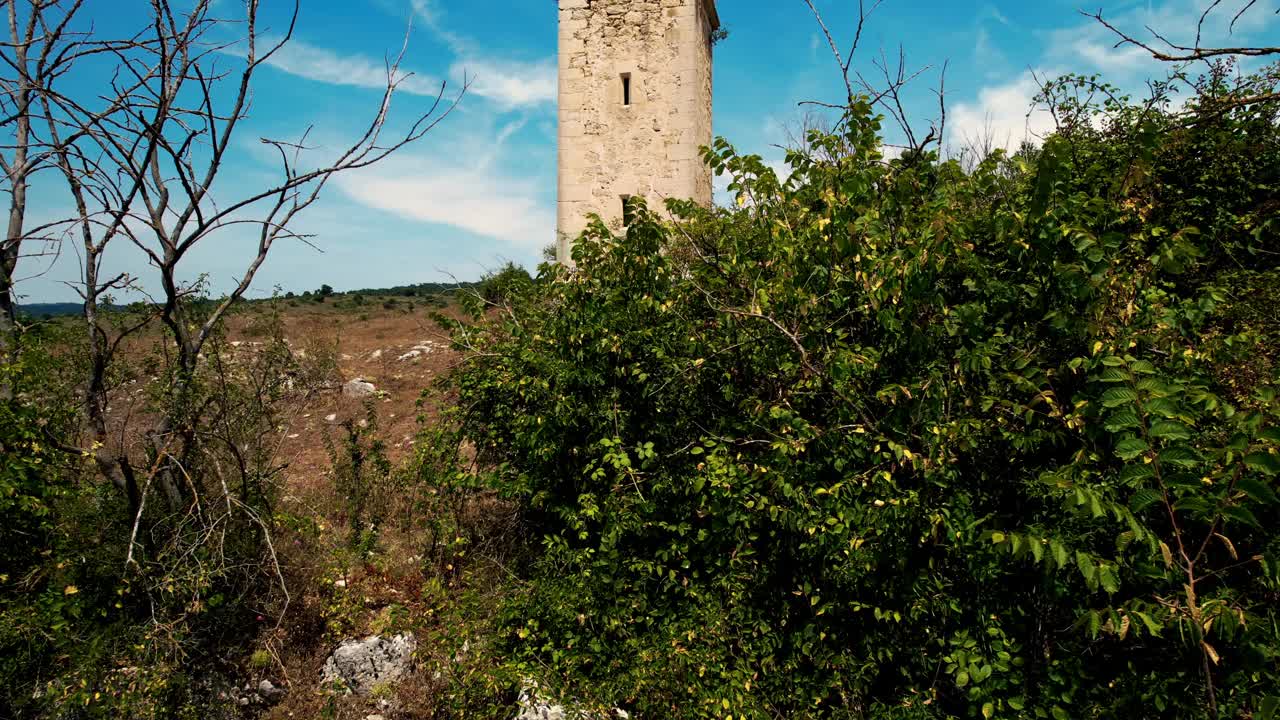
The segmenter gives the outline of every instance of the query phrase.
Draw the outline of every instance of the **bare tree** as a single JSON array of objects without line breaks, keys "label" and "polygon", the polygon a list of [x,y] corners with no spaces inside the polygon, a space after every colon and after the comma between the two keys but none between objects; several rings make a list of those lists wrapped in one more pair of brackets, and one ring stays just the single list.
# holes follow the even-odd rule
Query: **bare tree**
[{"label": "bare tree", "polygon": [[811,12],[832,53],[846,92],[846,105],[832,105],[827,103],[810,101],[803,103],[842,110],[855,100],[855,92],[865,95],[869,102],[889,114],[902,132],[906,143],[903,149],[918,154],[933,143],[941,144],[944,138],[946,122],[945,87],[946,64],[942,69],[939,85],[935,92],[938,98],[940,111],[937,122],[931,123],[929,132],[921,138],[912,123],[903,101],[902,92],[907,85],[931,69],[927,66],[912,70],[908,68],[904,49],[900,45],[894,61],[882,49],[878,58],[873,58],[870,63],[881,77],[871,80],[853,66],[862,41],[867,22],[884,0],[874,0],[868,7],[867,0],[858,0],[858,16],[848,50],[844,52],[813,0],[802,0]]},{"label": "bare tree", "polygon": [[[1105,28],[1117,39],[1114,47],[1132,46],[1143,50],[1156,60],[1171,63],[1212,62],[1238,58],[1272,58],[1280,56],[1280,46],[1268,45],[1252,46],[1208,45],[1204,44],[1206,25],[1216,16],[1223,16],[1223,0],[1213,0],[1205,7],[1196,24],[1194,39],[1190,44],[1175,42],[1160,30],[1149,27],[1144,28],[1151,39],[1142,39],[1130,31],[1126,31],[1104,17],[1101,10],[1082,13]],[[1231,93],[1230,97],[1217,99],[1215,111],[1225,111],[1232,108],[1280,101],[1280,94],[1274,90],[1274,85],[1260,88],[1250,85]],[[1226,28],[1233,34],[1239,21],[1249,13],[1258,11],[1257,0],[1248,0],[1230,18]],[[1273,13],[1280,16],[1280,8]]]},{"label": "bare tree", "polygon": [[[1120,29],[1104,18],[1101,10],[1082,13],[1102,25],[1119,38],[1115,47],[1128,45],[1137,47],[1149,53],[1154,59],[1167,62],[1182,62],[1202,60],[1225,56],[1242,56],[1259,57],[1280,55],[1280,46],[1205,46],[1203,42],[1205,26],[1214,14],[1221,11],[1223,0],[1214,0],[1205,7],[1197,22],[1194,42],[1189,45],[1175,43],[1159,31],[1149,27],[1145,28],[1154,41],[1144,41]],[[1249,0],[1231,18],[1227,29],[1232,33],[1239,20],[1247,14],[1256,9],[1257,0]],[[1157,48],[1157,44],[1161,45],[1164,49]],[[1275,13],[1280,16],[1280,9]]]},{"label": "bare tree", "polygon": [[[82,300],[90,363],[82,385],[87,435],[85,443],[63,443],[66,449],[87,454],[128,500],[131,511],[140,518],[153,480],[174,512],[199,500],[200,484],[190,481],[189,469],[201,458],[201,408],[188,402],[203,350],[231,308],[245,295],[272,249],[280,241],[312,241],[291,227],[336,175],[369,167],[424,137],[457,106],[468,83],[449,96],[445,83],[426,107],[393,125],[391,111],[396,90],[410,75],[400,70],[407,43],[386,64],[386,83],[361,133],[330,157],[311,163],[320,150],[308,146],[309,127],[291,139],[261,138],[261,143],[278,158],[279,178],[268,186],[245,190],[242,178],[226,175],[228,157],[253,106],[253,78],[292,39],[301,0],[286,1],[287,25],[274,36],[262,26],[261,0],[243,0],[238,18],[216,16],[214,0],[196,0],[179,8],[167,0],[150,0],[146,26],[130,37],[109,41],[67,31],[81,14],[81,0],[33,0],[20,10],[18,0],[0,0],[9,10],[11,38],[4,81],[11,126],[25,135],[6,160],[12,206],[5,253],[36,233],[72,239],[83,267],[76,289]],[[163,407],[145,431],[144,458],[132,457],[139,450],[109,436],[107,375],[124,339],[156,319],[162,324],[173,352],[172,378]],[[182,280],[193,248],[220,241],[230,229],[251,230],[257,244],[233,288],[209,309],[195,314],[189,301],[199,287]],[[147,304],[151,312],[128,324],[103,317],[103,301],[112,293],[145,286],[129,274],[105,275],[107,253],[126,245],[139,249],[150,262],[160,294]],[[69,200],[70,213],[38,228],[23,229],[27,183],[35,169],[52,168]],[[112,68],[98,93],[78,95],[60,91],[53,81],[72,70],[76,60],[90,53],[110,58]],[[0,291],[10,299],[12,271],[6,271]],[[12,324],[11,299],[5,310]]]},{"label": "bare tree", "polygon": [[[0,150],[0,180],[9,199],[6,233],[0,243],[0,360],[11,361],[17,357],[18,341],[15,284],[19,261],[30,241],[47,239],[52,226],[29,227],[27,216],[28,190],[33,178],[41,171],[51,169],[54,150],[47,135],[40,134],[44,122],[42,101],[58,81],[82,58],[113,49],[114,43],[94,40],[70,30],[71,23],[80,10],[83,0],[28,0],[26,9],[20,9],[20,0],[0,0],[8,31],[6,41],[0,44],[0,61],[5,66],[0,74],[0,128],[5,134]],[[0,384],[0,394],[7,396],[11,388]]]}]

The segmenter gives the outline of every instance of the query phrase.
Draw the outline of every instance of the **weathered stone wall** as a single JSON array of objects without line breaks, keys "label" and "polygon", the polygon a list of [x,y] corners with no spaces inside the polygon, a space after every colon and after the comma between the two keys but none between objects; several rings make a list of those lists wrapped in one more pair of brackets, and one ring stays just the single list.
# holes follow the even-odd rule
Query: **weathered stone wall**
[{"label": "weathered stone wall", "polygon": [[[657,209],[667,197],[691,198],[708,205],[712,199],[711,174],[697,154],[700,146],[709,145],[712,137],[712,64],[711,31],[719,25],[713,0],[559,0],[559,111],[558,258],[567,262],[570,243],[586,225],[588,213],[596,213],[612,224],[621,224],[623,196],[642,196]],[[624,74],[630,77],[630,105],[624,103]]]}]

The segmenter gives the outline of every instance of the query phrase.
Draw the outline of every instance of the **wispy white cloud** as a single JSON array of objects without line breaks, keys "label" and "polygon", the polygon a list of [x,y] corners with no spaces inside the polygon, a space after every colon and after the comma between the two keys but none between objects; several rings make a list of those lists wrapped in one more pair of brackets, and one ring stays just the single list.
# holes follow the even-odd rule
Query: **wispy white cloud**
[{"label": "wispy white cloud", "polygon": [[[374,59],[360,54],[343,54],[298,40],[293,38],[268,60],[267,64],[279,71],[314,81],[334,85],[378,89],[383,89],[387,85],[390,69],[389,61]],[[411,94],[433,96],[439,94],[441,87],[440,81],[430,76],[406,71],[402,69],[396,77],[399,91]]]},{"label": "wispy white cloud", "polygon": [[470,92],[493,102],[504,109],[552,104],[556,101],[558,89],[557,64],[552,60],[533,62],[503,61],[490,58],[474,58],[454,63],[451,73],[455,76],[466,76],[471,80]]},{"label": "wispy white cloud", "polygon": [[[972,144],[1011,148],[1044,135],[1053,128],[1052,119],[1045,110],[1032,106],[1039,87],[1035,76],[1046,79],[1059,74],[1056,68],[1068,68],[1074,72],[1099,73],[1104,81],[1141,93],[1146,78],[1163,76],[1172,68],[1150,57],[1149,53],[1132,45],[1117,45],[1117,36],[1095,21],[1083,18],[1069,26],[1039,33],[1044,51],[1029,63],[1036,71],[999,66],[990,35],[981,28],[975,46],[975,58],[987,60],[997,78],[979,89],[973,99],[953,105],[948,114],[949,142],[960,147]],[[1215,0],[1166,0],[1127,6],[1125,10],[1106,16],[1111,23],[1156,46],[1164,44],[1149,33],[1150,27],[1177,44],[1194,45],[1199,19]],[[1274,10],[1260,5],[1252,12],[1244,14],[1232,29],[1231,20],[1250,0],[1223,0],[1208,16],[1202,28],[1201,44],[1243,44],[1249,36],[1262,30]],[[990,7],[982,15],[1005,26],[1010,22]]]},{"label": "wispy white cloud", "polygon": [[384,167],[357,175],[346,176],[338,179],[338,187],[354,201],[414,221],[442,224],[462,229],[475,234],[501,240],[523,249],[538,249],[554,240],[555,217],[550,208],[542,202],[535,181],[510,176],[483,166],[448,165],[431,158],[418,158],[419,162],[399,169]]},{"label": "wispy white cloud", "polygon": [[980,23],[988,20],[992,20],[1006,27],[1012,27],[1013,23],[994,5],[990,3],[986,3],[982,7],[978,15]]},{"label": "wispy white cloud", "polygon": [[1033,141],[1047,133],[1053,126],[1052,118],[1044,110],[1033,107],[1033,99],[1040,88],[1032,72],[1026,71],[1014,80],[981,88],[975,101],[958,103],[948,113],[948,124],[951,142],[960,147],[973,146],[981,148],[990,147],[1016,148],[1027,140]]},{"label": "wispy white cloud", "polygon": [[554,104],[558,92],[556,59],[551,57],[536,61],[526,61],[502,59],[469,38],[449,29],[445,21],[445,15],[437,0],[411,0],[410,4],[417,19],[458,57],[451,66],[451,75],[455,78],[467,77],[471,82],[470,93],[496,103],[502,110]]},{"label": "wispy white cloud", "polygon": [[[427,0],[413,0],[413,8],[419,20],[448,46],[457,57],[448,70],[452,81],[470,81],[470,94],[492,102],[502,111],[539,106],[549,107],[554,104],[558,91],[558,68],[554,57],[535,61],[507,60],[479,51],[471,42],[449,31],[442,25],[439,11]],[[390,68],[388,59],[376,59],[365,55],[339,52],[294,38],[269,59],[268,64],[279,71],[317,82],[340,86],[385,89]],[[401,68],[396,77],[399,81],[398,90],[411,94],[433,96],[440,92],[441,80],[429,74],[422,74]]]},{"label": "wispy white cloud", "polygon": [[437,153],[397,156],[390,161],[361,172],[336,178],[337,187],[354,202],[414,221],[441,224],[509,243],[515,248],[535,251],[554,240],[555,217],[542,179],[512,172],[504,164],[508,142],[528,124],[526,118],[520,118],[485,135],[493,139],[466,138],[456,139],[451,143],[460,150],[446,159]]},{"label": "wispy white cloud", "polygon": [[[380,165],[333,179],[334,187],[353,203],[412,222],[442,225],[507,243],[514,250],[534,252],[554,240],[554,197],[542,172],[525,166],[517,171],[518,157],[508,155],[507,142],[521,142],[519,135],[531,118],[551,117],[558,91],[556,59],[514,60],[500,57],[448,28],[442,7],[432,0],[409,0],[415,24],[431,33],[452,57],[446,74],[453,84],[465,77],[471,83],[467,97],[485,102],[463,102],[467,127],[445,129],[451,149],[447,154],[425,150],[400,153]],[[385,86],[386,66],[302,43],[275,63],[282,70],[323,82],[342,85]],[[430,87],[433,95],[439,88],[435,81],[413,77],[407,90],[421,92]],[[517,110],[522,111],[514,121],[503,123],[498,120]]]},{"label": "wispy white cloud", "polygon": [[[1195,45],[1198,33],[1203,46],[1248,44],[1248,37],[1266,28],[1276,9],[1269,3],[1251,3],[1247,0],[1166,0],[1137,4],[1118,12],[1104,14],[1108,21],[1137,39],[1159,48],[1167,48],[1164,41],[1154,35],[1153,30],[1172,43],[1187,46]],[[1073,67],[1102,73],[1108,80],[1122,84],[1134,78],[1162,74],[1162,64],[1141,48],[1128,44],[1117,44],[1121,38],[1094,20],[1083,18],[1074,26],[1051,31],[1046,34],[1045,55],[1049,61],[1069,64]],[[1252,4],[1253,8],[1237,17],[1238,12]]]}]

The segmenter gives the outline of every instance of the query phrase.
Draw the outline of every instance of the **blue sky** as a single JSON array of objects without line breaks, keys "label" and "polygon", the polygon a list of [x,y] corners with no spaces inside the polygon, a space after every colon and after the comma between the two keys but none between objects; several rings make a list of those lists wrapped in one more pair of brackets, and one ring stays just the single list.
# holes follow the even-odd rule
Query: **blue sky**
[{"label": "blue sky", "polygon": [[[475,277],[509,259],[532,268],[554,235],[556,128],[556,9],[552,0],[305,0],[294,41],[257,78],[253,110],[224,178],[226,193],[269,180],[276,169],[258,141],[261,136],[289,138],[310,125],[317,155],[336,150],[360,130],[379,100],[385,56],[398,50],[411,20],[413,29],[403,67],[413,72],[392,112],[405,119],[429,103],[439,81],[471,76],[475,84],[451,117],[420,142],[378,167],[342,177],[298,223],[322,252],[295,241],[279,245],[259,274],[250,297],[269,296],[275,286],[299,292],[327,283],[341,290]],[[1032,73],[1048,76],[1068,71],[1101,73],[1120,87],[1140,88],[1145,78],[1165,72],[1132,48],[1115,49],[1106,32],[1078,13],[1079,0],[885,0],[869,21],[857,67],[867,70],[882,48],[894,56],[900,43],[912,68],[927,68],[907,94],[915,115],[926,120],[936,112],[935,88],[942,63],[950,63],[946,81],[950,146],[985,131],[1010,144],[1047,127],[1047,117],[1026,115],[1036,88]],[[745,151],[755,152],[780,165],[781,145],[805,115],[802,100],[839,100],[842,88],[829,50],[803,0],[719,0],[719,12],[731,35],[715,49],[715,131]],[[1207,0],[1090,0],[1088,5],[1135,32],[1147,24],[1186,39]],[[188,260],[188,277],[205,273],[214,292],[226,291],[241,275],[253,245],[247,233],[231,229],[208,240]],[[65,282],[77,276],[78,259],[69,244],[57,259],[28,257],[20,273],[25,302],[75,299]],[[1236,28],[1232,44],[1279,40],[1278,0],[1263,0]],[[123,7],[145,7],[144,0],[89,0],[94,19],[103,30],[137,21]],[[851,38],[857,0],[816,0],[840,40]],[[121,246],[107,269],[132,273],[146,287],[154,287],[144,259]],[[31,215],[43,218],[59,212],[65,199],[52,189],[36,187]],[[262,0],[268,24],[283,30],[285,0]],[[219,12],[233,13],[239,0],[219,0]],[[1223,0],[1226,17],[1248,0]],[[1209,40],[1226,34],[1222,23],[1210,26]]]}]

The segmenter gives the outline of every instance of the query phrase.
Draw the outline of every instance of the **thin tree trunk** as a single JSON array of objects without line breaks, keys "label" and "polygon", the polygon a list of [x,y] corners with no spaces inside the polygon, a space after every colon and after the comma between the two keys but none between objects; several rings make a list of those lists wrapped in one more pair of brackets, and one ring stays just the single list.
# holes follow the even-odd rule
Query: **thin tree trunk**
[{"label": "thin tree trunk", "polygon": [[[23,34],[19,27],[16,3],[9,3],[8,23],[10,38],[13,45],[13,63],[18,70],[13,135],[13,157],[3,164],[9,177],[10,209],[5,238],[0,250],[0,362],[12,362],[17,359],[19,342],[14,288],[15,274],[25,227],[25,219],[29,154],[31,138],[31,123],[30,112],[33,93],[32,81],[28,73],[28,52],[34,31],[34,18]],[[0,378],[0,400],[11,399],[14,391],[8,378]]]}]

